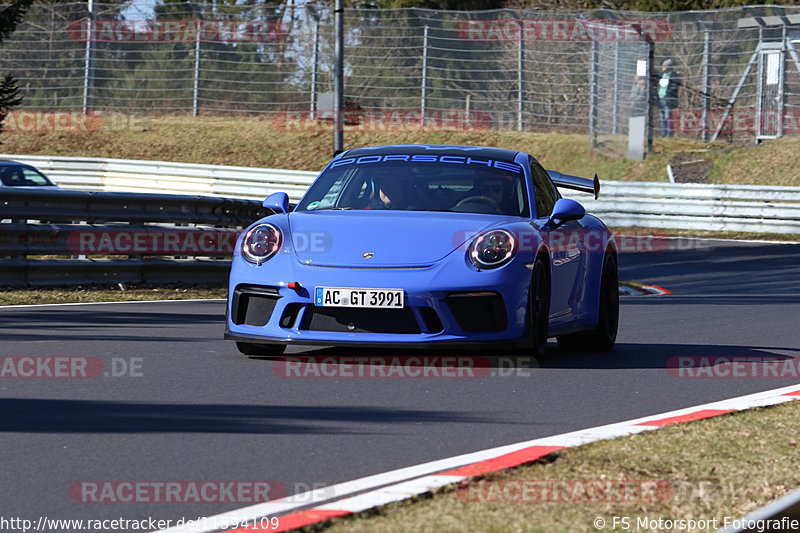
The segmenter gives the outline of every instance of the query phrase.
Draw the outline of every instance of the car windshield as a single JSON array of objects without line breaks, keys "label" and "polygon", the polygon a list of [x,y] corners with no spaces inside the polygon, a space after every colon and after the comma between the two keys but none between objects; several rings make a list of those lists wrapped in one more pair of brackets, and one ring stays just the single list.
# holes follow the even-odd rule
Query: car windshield
[{"label": "car windshield", "polygon": [[523,168],[516,163],[476,157],[392,154],[345,158],[334,161],[313,184],[295,211],[343,210],[391,210],[446,211],[519,216],[529,216]]},{"label": "car windshield", "polygon": [[43,174],[33,169],[17,165],[0,165],[0,180],[4,186],[18,186],[22,187],[39,186],[53,186],[53,183]]}]

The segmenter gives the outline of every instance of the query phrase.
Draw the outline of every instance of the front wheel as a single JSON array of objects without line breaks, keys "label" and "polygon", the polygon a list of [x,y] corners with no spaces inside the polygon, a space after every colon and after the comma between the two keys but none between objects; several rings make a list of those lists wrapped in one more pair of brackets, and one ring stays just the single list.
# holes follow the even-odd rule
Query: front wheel
[{"label": "front wheel", "polygon": [[236,346],[240,353],[254,359],[270,358],[279,356],[285,351],[285,346],[280,344],[260,344],[241,342],[236,342]]},{"label": "front wheel", "polygon": [[619,312],[618,266],[615,254],[609,252],[604,258],[599,298],[598,317],[598,323],[595,329],[591,331],[562,335],[557,337],[559,348],[565,351],[573,351],[580,350],[592,352],[602,352],[610,350],[615,344],[618,330]]},{"label": "front wheel", "polygon": [[529,294],[527,315],[528,319],[527,327],[529,343],[534,357],[540,357],[544,355],[547,343],[549,329],[550,285],[548,273],[545,261],[539,256],[536,260],[533,268]]}]

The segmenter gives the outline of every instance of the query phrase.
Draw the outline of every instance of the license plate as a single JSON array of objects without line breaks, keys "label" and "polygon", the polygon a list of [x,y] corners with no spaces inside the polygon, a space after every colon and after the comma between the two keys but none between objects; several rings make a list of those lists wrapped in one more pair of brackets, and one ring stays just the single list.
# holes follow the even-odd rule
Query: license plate
[{"label": "license plate", "polygon": [[402,308],[404,304],[404,293],[402,289],[380,289],[325,287],[315,287],[315,305],[321,307],[346,307],[369,308]]}]

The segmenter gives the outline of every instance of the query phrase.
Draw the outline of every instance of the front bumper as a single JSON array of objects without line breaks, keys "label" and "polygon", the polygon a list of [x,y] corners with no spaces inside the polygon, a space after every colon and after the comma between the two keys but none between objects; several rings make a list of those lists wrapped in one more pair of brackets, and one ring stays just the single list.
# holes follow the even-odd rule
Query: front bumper
[{"label": "front bumper", "polygon": [[[522,261],[514,261],[495,271],[478,271],[467,265],[453,265],[453,260],[434,265],[409,268],[348,268],[313,266],[300,263],[289,252],[280,254],[258,267],[236,256],[231,270],[225,339],[261,343],[422,347],[431,344],[470,346],[493,343],[515,346],[524,341],[530,273]],[[378,288],[403,288],[405,295],[405,309],[391,310],[315,307],[312,294],[316,286]],[[291,282],[299,284],[298,289],[287,288]]]}]

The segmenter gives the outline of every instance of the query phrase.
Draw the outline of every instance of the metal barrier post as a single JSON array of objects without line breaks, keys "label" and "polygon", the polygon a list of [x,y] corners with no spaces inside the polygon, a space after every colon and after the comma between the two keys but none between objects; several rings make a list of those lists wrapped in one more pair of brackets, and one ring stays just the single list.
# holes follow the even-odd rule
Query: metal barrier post
[{"label": "metal barrier post", "polygon": [[590,67],[589,108],[589,137],[591,146],[595,146],[597,142],[597,93],[598,75],[597,71],[598,63],[598,42],[593,40],[591,43]]},{"label": "metal barrier post", "polygon": [[311,100],[310,104],[311,120],[317,120],[317,81],[319,66],[319,35],[320,23],[319,18],[315,18],[314,34],[314,40],[312,62],[311,85]]},{"label": "metal barrier post", "polygon": [[427,93],[427,69],[428,47],[428,34],[429,28],[426,24],[424,28],[423,37],[423,51],[422,62],[421,85],[421,104],[420,108],[421,116],[421,127],[424,129],[426,121]]},{"label": "metal barrier post", "polygon": [[702,96],[703,99],[701,124],[702,140],[707,143],[709,136],[709,121],[710,99],[710,80],[711,42],[711,35],[709,31],[705,31],[704,36],[703,63],[702,77],[703,75]]},{"label": "metal barrier post", "polygon": [[520,22],[518,48],[518,65],[517,70],[518,74],[517,85],[518,83],[517,100],[517,131],[524,131],[523,115],[524,103],[524,52],[523,24],[521,20]]},{"label": "metal barrier post", "polygon": [[199,110],[199,88],[200,66],[200,61],[201,45],[200,36],[201,22],[198,18],[197,25],[197,30],[195,38],[194,76],[193,87],[193,116],[197,118]]},{"label": "metal barrier post", "polygon": [[94,81],[94,29],[95,17],[93,0],[88,0],[88,18],[86,26],[85,66],[84,71],[83,104],[83,113],[87,114],[93,106],[92,97],[92,92]]},{"label": "metal barrier post", "polygon": [[344,71],[343,67],[344,57],[344,30],[343,17],[344,13],[343,0],[336,0],[334,13],[335,23],[335,71],[334,98],[335,102],[334,133],[334,154],[337,154],[343,150],[343,131],[344,119],[343,115],[344,101]]}]

